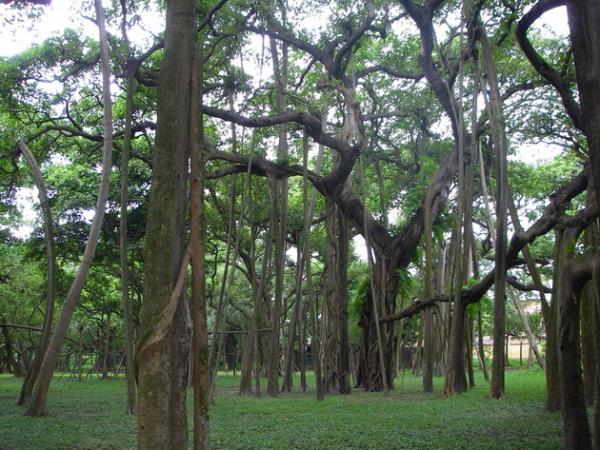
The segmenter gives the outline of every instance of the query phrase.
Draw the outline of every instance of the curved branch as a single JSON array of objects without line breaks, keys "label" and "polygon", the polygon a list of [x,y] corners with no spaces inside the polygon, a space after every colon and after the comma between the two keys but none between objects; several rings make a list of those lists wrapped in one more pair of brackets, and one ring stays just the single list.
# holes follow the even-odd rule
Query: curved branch
[{"label": "curved branch", "polygon": [[[562,212],[573,198],[586,190],[590,170],[587,164],[583,171],[574,178],[567,184],[550,196],[551,199],[542,216],[526,232],[517,232],[512,237],[507,252],[507,270],[513,267],[518,260],[518,254],[525,245],[531,243],[538,237],[544,235],[554,228],[561,220]],[[464,305],[479,302],[486,292],[490,289],[494,282],[494,268],[478,283],[468,288],[463,288],[461,296]],[[390,322],[414,315],[433,303],[449,301],[447,296],[437,296],[414,303],[396,314],[380,319],[381,323]],[[591,210],[585,209],[586,217],[597,217],[598,213],[593,207]]]},{"label": "curved branch", "polygon": [[536,71],[556,89],[569,116],[578,129],[582,130],[581,111],[574,99],[570,89],[568,81],[559,74],[555,69],[551,67],[541,55],[536,51],[528,37],[527,33],[532,24],[543,14],[550,10],[565,4],[565,0],[540,0],[527,12],[519,22],[515,32],[518,43],[526,56]]}]

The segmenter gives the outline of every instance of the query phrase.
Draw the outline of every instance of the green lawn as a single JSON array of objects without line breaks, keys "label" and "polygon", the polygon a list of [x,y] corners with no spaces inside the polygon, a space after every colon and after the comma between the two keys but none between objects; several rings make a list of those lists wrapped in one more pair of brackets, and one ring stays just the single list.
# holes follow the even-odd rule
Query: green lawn
[{"label": "green lawn", "polygon": [[[228,375],[219,376],[217,401],[211,410],[211,440],[214,449],[453,449],[553,449],[562,447],[562,430],[560,414],[543,411],[544,391],[544,374],[539,371],[509,371],[506,378],[507,396],[503,402],[487,399],[488,387],[481,378],[476,388],[463,395],[445,399],[440,394],[442,379],[436,379],[436,394],[421,393],[421,379],[406,375],[402,383],[398,378],[395,391],[386,399],[381,393],[366,393],[357,389],[349,396],[333,396],[320,403],[315,402],[313,391],[281,395],[278,399],[238,397],[237,392],[238,378]],[[0,448],[10,450],[27,449],[135,449],[136,418],[124,415],[125,384],[123,380],[102,381],[92,377],[80,383],[64,378],[53,381],[49,402],[50,415],[43,418],[22,417],[24,408],[15,405],[21,380],[0,375]]]}]

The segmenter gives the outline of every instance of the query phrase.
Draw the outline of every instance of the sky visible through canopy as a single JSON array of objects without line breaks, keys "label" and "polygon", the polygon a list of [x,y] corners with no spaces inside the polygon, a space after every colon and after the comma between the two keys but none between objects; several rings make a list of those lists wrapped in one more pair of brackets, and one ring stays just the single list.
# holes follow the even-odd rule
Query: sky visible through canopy
[{"label": "sky visible through canopy", "polygon": [[[82,36],[97,40],[97,28],[92,21],[93,13],[92,9],[82,15],[78,10],[81,3],[65,0],[53,0],[50,6],[40,6],[32,7],[41,13],[39,18],[27,23],[25,18],[20,19],[21,13],[6,5],[0,5],[0,58],[7,58],[22,52],[36,44],[40,44],[46,39],[61,34],[67,28],[72,28]],[[128,32],[130,38],[140,51],[151,45],[164,28],[164,15],[151,6]],[[17,206],[22,215],[22,222],[12,233],[25,239],[33,231],[33,223],[37,220],[37,213],[32,209],[32,204],[37,203],[37,191],[33,188],[20,188],[17,194]],[[569,32],[565,6],[546,12],[534,25],[533,30],[539,30],[543,35],[567,37]],[[562,147],[543,144],[523,144],[516,149],[515,155],[509,158],[520,160],[530,164],[535,164],[552,159],[562,151]],[[366,259],[366,251],[363,237],[359,235],[354,238],[355,251],[359,257]],[[249,50],[260,53],[261,40],[258,38],[249,40]],[[319,27],[323,16],[321,15],[310,20],[303,21],[303,25]],[[248,63],[244,68],[255,77],[259,77],[259,70]],[[389,211],[389,217],[392,222],[396,220],[399,211]],[[109,24],[109,30],[118,33],[118,23]],[[105,7],[109,7],[109,2],[105,1]],[[91,210],[89,216],[93,216]],[[292,251],[289,256],[293,257]]]}]

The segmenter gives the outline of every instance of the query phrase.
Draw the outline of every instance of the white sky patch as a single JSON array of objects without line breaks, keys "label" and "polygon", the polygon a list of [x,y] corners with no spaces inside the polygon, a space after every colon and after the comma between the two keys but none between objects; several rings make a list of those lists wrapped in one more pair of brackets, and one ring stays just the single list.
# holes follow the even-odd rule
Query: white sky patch
[{"label": "white sky patch", "polygon": [[541,31],[545,34],[548,33],[560,37],[569,36],[569,27],[566,8],[565,6],[560,6],[562,7],[555,8],[545,13],[532,25],[532,29]]},{"label": "white sky patch", "polygon": [[30,236],[38,219],[38,215],[34,209],[34,205],[39,205],[38,194],[37,188],[34,187],[30,188],[16,188],[16,204],[17,210],[21,213],[22,217],[19,225],[17,228],[11,227],[11,233],[18,238],[25,239]]}]

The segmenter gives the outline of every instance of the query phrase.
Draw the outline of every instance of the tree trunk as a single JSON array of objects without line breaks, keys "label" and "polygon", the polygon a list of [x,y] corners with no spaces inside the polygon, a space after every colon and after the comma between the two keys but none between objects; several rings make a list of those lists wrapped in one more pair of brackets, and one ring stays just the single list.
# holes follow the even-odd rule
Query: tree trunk
[{"label": "tree trunk", "polygon": [[107,199],[112,161],[112,103],[110,93],[110,73],[108,47],[104,22],[104,12],[100,0],[95,0],[95,5],[99,28],[101,53],[101,68],[103,83],[104,124],[103,154],[102,173],[96,207],[83,257],[63,306],[60,317],[50,341],[42,363],[30,405],[25,415],[40,416],[45,415],[47,407],[47,397],[53,373],[55,369],[61,347],[68,329],[72,315],[78,302],[90,267],[94,257],[104,216]]},{"label": "tree trunk", "polygon": [[[187,264],[182,254],[183,218],[185,198],[187,156],[190,144],[190,93],[191,65],[196,29],[196,3],[190,0],[171,0],[167,5],[167,16],[164,54],[161,66],[158,90],[157,128],[153,162],[153,176],[147,225],[144,262],[144,300],[141,313],[141,346],[164,315],[164,310],[170,302],[180,269],[184,271]],[[156,448],[183,449],[187,447],[187,422],[185,413],[186,361],[187,351],[185,319],[185,307],[179,293],[171,330],[143,354],[138,349],[139,379],[138,424],[138,449]]]},{"label": "tree trunk", "polygon": [[[17,362],[15,359],[11,336],[10,335],[8,327],[1,327],[4,339],[5,349],[5,365],[8,371],[13,373],[17,377],[19,370]],[[6,323],[6,319],[4,317],[2,322]]]},{"label": "tree trunk", "polygon": [[497,191],[496,214],[496,229],[494,295],[494,326],[493,335],[494,341],[492,367],[492,378],[490,396],[501,400],[504,396],[504,389],[505,351],[504,346],[506,303],[505,297],[506,283],[507,213],[507,173],[506,144],[501,96],[498,86],[495,63],[493,59],[492,50],[483,23],[478,24],[480,41],[490,89],[489,102],[487,106],[492,131],[496,162],[496,177]]},{"label": "tree trunk", "polygon": [[484,344],[483,341],[482,318],[481,306],[478,302],[477,320],[478,326],[478,351],[480,362],[481,367],[485,380],[489,382],[489,378],[485,358]]},{"label": "tree trunk", "polygon": [[111,328],[110,318],[110,314],[107,314],[105,326],[104,337],[103,360],[101,369],[102,375],[102,379],[108,379],[109,364],[110,352]]},{"label": "tree trunk", "polygon": [[[560,390],[558,368],[558,354],[557,329],[558,304],[559,302],[558,289],[554,288],[551,300],[548,319],[545,324],[547,337],[546,342],[546,396],[545,409],[551,411],[560,409]],[[555,229],[555,249],[554,262],[553,287],[559,287],[559,278],[562,268],[562,261],[561,250],[564,233],[563,229]]]},{"label": "tree trunk", "polygon": [[56,268],[56,260],[54,240],[54,229],[52,215],[47,191],[39,165],[35,157],[26,144],[22,142],[18,142],[18,148],[23,154],[31,169],[33,179],[37,189],[41,208],[42,208],[47,259],[47,280],[46,305],[43,328],[37,351],[30,369],[27,374],[22,386],[18,403],[20,406],[29,402],[46,352],[48,347],[51,335],[54,313],[54,307]]},{"label": "tree trunk", "polygon": [[510,286],[508,289],[508,293],[518,314],[524,329],[530,348],[534,354],[537,362],[541,369],[544,369],[544,362],[538,347],[537,342],[529,324],[529,321],[527,316],[521,307],[518,296]]},{"label": "tree trunk", "polygon": [[[580,340],[580,309],[581,291],[591,274],[589,266],[582,270],[572,256],[576,238],[567,230],[561,248],[562,269],[559,276],[559,284],[554,288],[558,290],[559,307],[557,332],[558,336],[559,373],[561,408],[566,449],[572,449],[583,450],[592,448],[587,414],[584,397],[581,367]],[[587,278],[582,272],[590,273]]]},{"label": "tree trunk", "polygon": [[127,71],[125,124],[121,160],[121,193],[120,216],[120,254],[121,276],[121,299],[123,312],[125,361],[127,384],[127,401],[126,408],[127,414],[136,414],[136,392],[137,386],[135,373],[134,334],[133,312],[129,292],[129,269],[128,246],[128,218],[127,214],[128,204],[129,162],[132,134],[132,121],[134,109],[134,96],[136,88],[135,79],[135,66],[132,60],[132,56],[127,30],[127,8],[125,0],[121,2],[122,13],[121,32],[125,43],[127,55]]},{"label": "tree trunk", "polygon": [[[271,317],[271,326],[272,330],[268,369],[268,382],[267,391],[270,396],[277,396],[279,391],[279,384],[280,322],[284,284],[284,277],[286,246],[287,224],[287,209],[288,197],[287,179],[283,179],[276,182],[275,207],[271,214],[276,214],[277,224],[275,231],[275,285],[274,302]],[[280,63],[276,41],[271,38],[271,50],[273,61],[273,69],[276,80],[277,94],[277,112],[281,113],[286,111],[286,97],[288,72],[288,65],[287,44],[282,43],[282,55]],[[280,161],[286,160],[288,154],[287,125],[284,123],[279,126],[279,135],[277,157]],[[285,10],[283,20],[285,24]]]},{"label": "tree trunk", "polygon": [[338,273],[337,264],[338,240],[336,239],[338,226],[337,221],[336,205],[332,199],[326,199],[325,216],[325,224],[327,237],[325,277],[323,283],[324,293],[323,291],[324,304],[323,319],[322,352],[323,388],[327,394],[336,394],[339,390],[339,359],[341,351],[339,329],[340,331],[339,315],[340,302],[338,296],[339,292],[337,284]]},{"label": "tree trunk", "polygon": [[192,271],[192,306],[193,338],[192,345],[194,408],[194,429],[193,444],[194,450],[209,450],[209,419],[208,415],[210,379],[208,356],[208,343],[206,301],[205,296],[205,277],[204,212],[204,151],[200,144],[204,138],[200,104],[203,93],[202,83],[203,53],[198,47],[195,39],[192,51],[190,82],[190,147],[190,260]]},{"label": "tree trunk", "polygon": [[[393,388],[394,327],[393,323],[380,324],[381,345],[383,352],[380,358],[376,320],[376,315],[381,318],[393,314],[397,292],[398,278],[396,270],[391,268],[386,261],[382,261],[382,257],[379,254],[372,268],[373,289],[369,289],[363,303],[359,325],[361,329],[361,343],[362,349],[359,362],[360,367],[357,379],[357,385],[368,391],[383,391],[386,383],[389,388]],[[373,311],[374,305],[378,308],[377,312]],[[385,374],[385,381],[381,375]],[[375,301],[372,296],[374,291]]]}]

